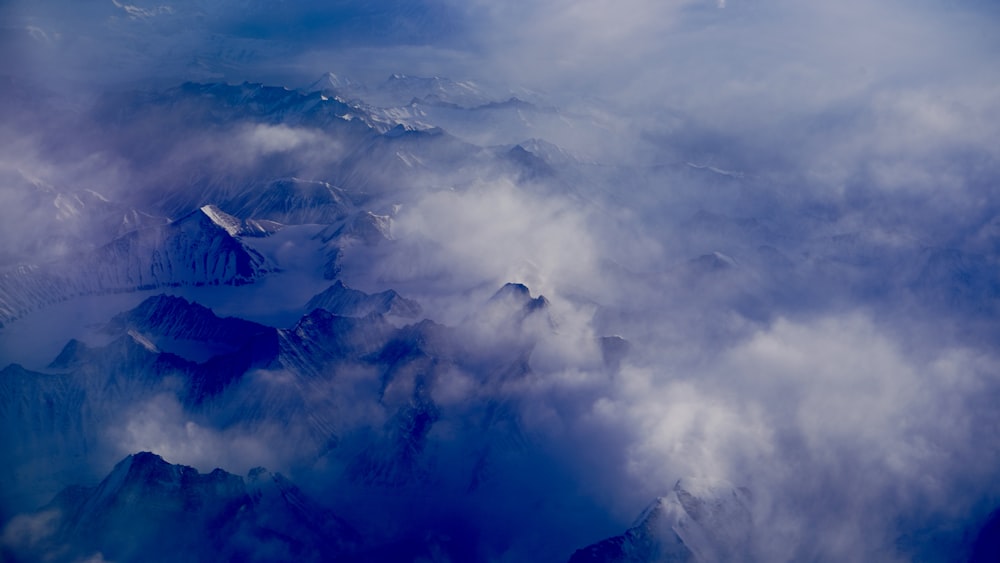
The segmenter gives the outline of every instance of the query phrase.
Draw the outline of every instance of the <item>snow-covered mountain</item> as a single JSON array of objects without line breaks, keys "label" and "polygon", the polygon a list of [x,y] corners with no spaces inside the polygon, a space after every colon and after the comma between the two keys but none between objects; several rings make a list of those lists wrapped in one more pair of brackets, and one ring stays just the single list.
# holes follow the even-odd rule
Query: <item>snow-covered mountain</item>
[{"label": "snow-covered mountain", "polygon": [[72,187],[68,189],[51,185],[39,179],[28,177],[23,170],[0,170],[0,182],[5,194],[5,204],[0,209],[0,268],[7,269],[18,264],[45,262],[69,257],[93,250],[95,236],[119,236],[135,230],[165,224],[167,219],[112,201],[92,189]]},{"label": "snow-covered mountain", "polygon": [[344,118],[353,112],[353,108],[335,99],[328,98],[318,93],[301,93],[282,87],[247,82],[237,85],[218,83],[201,83],[190,82],[161,92],[133,92],[124,94],[120,97],[106,97],[101,103],[97,111],[120,123],[138,116],[147,116],[150,109],[170,106],[183,105],[194,113],[189,114],[201,124],[231,122],[246,118],[261,118],[273,123],[298,124],[307,123],[332,127],[348,127],[352,120]]},{"label": "snow-covered mountain", "polygon": [[383,81],[368,86],[333,73],[326,73],[318,80],[307,87],[306,91],[321,91],[331,96],[336,96],[350,100],[362,100],[371,105],[383,107],[401,106],[413,100],[469,108],[485,105],[494,101],[484,88],[472,81],[457,81],[444,77],[425,77],[394,73]]},{"label": "snow-covered mountain", "polygon": [[669,494],[655,500],[623,535],[615,536],[576,551],[570,559],[572,563],[592,562],[702,562],[753,561],[758,559],[754,552],[750,492],[723,482],[698,479],[683,479],[676,484]]},{"label": "snow-covered mountain", "polygon": [[239,236],[248,230],[242,222],[212,206],[204,206],[169,224],[133,231],[84,255],[36,266],[22,267],[0,274],[0,322],[7,323],[41,306],[75,296],[183,285],[237,285],[251,283],[270,269],[260,254],[240,241]]}]

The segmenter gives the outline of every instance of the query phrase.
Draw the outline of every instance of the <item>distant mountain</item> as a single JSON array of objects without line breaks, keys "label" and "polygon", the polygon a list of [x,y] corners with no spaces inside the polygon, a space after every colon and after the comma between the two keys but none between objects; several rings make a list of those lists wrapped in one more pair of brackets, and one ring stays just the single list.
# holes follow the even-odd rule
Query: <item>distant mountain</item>
[{"label": "distant mountain", "polygon": [[330,224],[346,218],[354,209],[348,193],[326,182],[305,180],[297,178],[283,178],[271,181],[263,186],[252,186],[226,200],[222,205],[236,216],[256,220],[267,220],[286,225],[311,224]]},{"label": "distant mountain", "polygon": [[579,116],[563,112],[542,102],[528,101],[525,96],[533,100],[539,96],[530,92],[492,94],[485,87],[470,81],[457,81],[442,77],[428,77],[394,74],[381,83],[366,85],[329,73],[304,89],[308,92],[320,92],[327,96],[342,100],[365,116],[377,131],[386,132],[400,126],[407,130],[429,132],[442,130],[463,140],[484,147],[499,145],[513,145],[526,138],[533,138],[552,131],[573,130],[570,134],[577,136],[591,125]]},{"label": "distant mountain", "polygon": [[430,187],[437,183],[439,175],[454,174],[458,177],[473,174],[485,150],[436,127],[425,127],[391,121],[383,133],[358,140],[338,163],[333,175],[337,184],[353,192],[364,193],[375,199],[391,194],[397,200],[406,193],[404,188]]},{"label": "distant mountain", "polygon": [[553,323],[548,316],[549,301],[543,296],[533,297],[528,287],[520,283],[507,283],[492,296],[482,309],[475,314],[473,322],[479,324],[486,323],[490,325],[497,325],[493,328],[520,328],[522,324],[530,318],[539,318],[544,316],[549,324]]},{"label": "distant mountain", "polygon": [[404,318],[415,318],[422,312],[418,303],[402,297],[393,290],[389,290],[375,294],[369,294],[349,288],[338,280],[326,290],[310,299],[306,306],[306,310],[323,309],[336,315],[355,317],[363,317],[373,313]]},{"label": "distant mountain", "polygon": [[585,127],[584,123],[574,121],[574,116],[561,113],[554,108],[541,106],[513,97],[501,102],[492,101],[471,105],[466,105],[450,102],[440,96],[415,97],[397,105],[381,106],[365,105],[365,112],[375,121],[390,125],[399,124],[414,130],[429,131],[441,129],[466,141],[482,146],[489,146],[515,144],[524,139],[535,137],[551,129],[553,125],[565,128],[570,121],[578,127]]},{"label": "distant mountain", "polygon": [[166,224],[167,220],[111,200],[94,190],[50,185],[19,170],[0,170],[0,182],[4,189],[4,205],[0,207],[0,270],[19,264],[45,262],[76,255],[94,249],[97,241],[109,239],[138,229]]},{"label": "distant mountain", "polygon": [[443,77],[426,77],[400,74],[391,75],[369,93],[369,102],[385,107],[402,105],[414,99],[432,102],[450,104],[462,107],[474,107],[484,105],[494,101],[481,86],[471,81],[456,81]]},{"label": "distant mountain", "polygon": [[304,92],[314,92],[318,91],[331,96],[340,96],[344,98],[350,98],[358,95],[359,92],[364,92],[366,88],[363,84],[348,77],[335,74],[332,72],[327,72],[314,82],[304,88]]},{"label": "distant mountain", "polygon": [[343,117],[357,110],[335,99],[326,97],[318,92],[304,93],[282,87],[248,82],[237,84],[187,82],[179,86],[159,92],[129,92],[105,98],[98,109],[99,115],[111,121],[120,123],[130,118],[145,117],[150,109],[161,107],[182,105],[191,119],[201,124],[224,122],[247,118],[261,118],[271,122],[279,122],[291,124],[303,124],[348,126]]},{"label": "distant mountain", "polygon": [[[89,115],[104,148],[122,157],[134,171],[139,185],[119,194],[130,206],[170,217],[178,217],[207,204],[217,204],[242,219],[265,219],[288,224],[311,222],[329,212],[321,207],[326,203],[339,204],[344,195],[326,187],[336,185],[358,193],[343,182],[342,163],[350,155],[396,125],[372,118],[363,107],[350,105],[316,91],[308,93],[260,84],[189,83],[159,92],[132,92],[105,96]],[[153,129],[161,133],[151,138],[147,133]]]},{"label": "distant mountain", "polygon": [[339,222],[330,225],[317,234],[317,238],[326,243],[343,238],[350,238],[362,241],[367,244],[375,244],[383,240],[391,240],[391,217],[384,215],[378,215],[369,211],[356,213]]},{"label": "distant mountain", "polygon": [[262,256],[238,240],[247,228],[245,224],[212,206],[205,206],[169,224],[137,230],[122,236],[82,256],[37,266],[23,267],[0,274],[0,323],[5,324],[38,307],[73,296],[183,285],[237,285],[251,283],[270,269]]}]

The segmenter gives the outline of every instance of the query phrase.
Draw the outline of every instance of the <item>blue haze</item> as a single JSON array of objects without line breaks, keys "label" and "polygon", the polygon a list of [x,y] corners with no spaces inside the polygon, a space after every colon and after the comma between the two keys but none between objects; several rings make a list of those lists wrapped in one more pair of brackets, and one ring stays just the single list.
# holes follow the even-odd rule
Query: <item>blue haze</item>
[{"label": "blue haze", "polygon": [[[1000,362],[1000,65],[1000,15],[994,2],[946,0],[811,3],[782,0],[473,1],[299,2],[256,1],[12,2],[0,6],[0,275],[3,446],[10,454],[0,513],[4,554],[43,554],[80,540],[52,521],[94,491],[48,500],[71,484],[95,488],[124,459],[144,459],[150,471],[194,475],[133,454],[145,450],[216,476],[254,516],[230,529],[241,542],[271,525],[235,478],[262,466],[293,481],[327,521],[347,522],[338,549],[354,556],[478,560],[570,559],[575,550],[624,533],[649,503],[689,477],[749,490],[752,538],[738,548],[752,561],[965,561],[1000,500]],[[195,276],[189,249],[213,249]],[[52,417],[52,426],[29,426],[38,411]],[[92,521],[124,521],[110,508]],[[87,544],[73,555],[98,555],[100,546]],[[300,541],[331,542],[328,530]],[[163,292],[186,300],[144,301]]]}]

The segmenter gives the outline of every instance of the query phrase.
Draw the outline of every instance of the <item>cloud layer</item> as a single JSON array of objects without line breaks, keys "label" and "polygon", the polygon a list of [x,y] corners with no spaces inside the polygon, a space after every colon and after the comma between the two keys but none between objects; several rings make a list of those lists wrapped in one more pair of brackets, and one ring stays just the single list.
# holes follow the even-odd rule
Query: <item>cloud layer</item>
[{"label": "cloud layer", "polygon": [[[444,411],[431,440],[442,462],[463,466],[465,403],[500,396],[517,413],[533,450],[497,462],[502,484],[482,495],[512,522],[523,507],[507,495],[522,485],[553,500],[528,521],[578,519],[594,539],[620,532],[641,507],[684,475],[724,479],[753,490],[759,560],[890,560],[918,553],[944,558],[1000,498],[993,476],[1000,463],[996,429],[1000,219],[999,14],[989,2],[898,1],[819,3],[736,0],[478,2],[300,3],[184,2],[9,3],[0,8],[4,72],[28,94],[11,89],[0,130],[3,231],[5,262],[24,258],[21,247],[59,224],[59,240],[79,242],[100,228],[69,216],[84,189],[131,202],[156,201],[162,210],[180,190],[217,195],[249,185],[255,173],[337,183],[392,224],[386,240],[341,248],[341,277],[369,292],[393,288],[420,301],[432,319],[467,329],[465,344],[489,358],[488,338],[533,345],[526,377],[500,390],[483,390],[477,373],[459,368],[441,374],[432,398]],[[378,84],[392,71],[477,79],[501,102],[515,92],[537,106],[510,112],[541,139],[567,139],[572,151],[523,142],[536,160],[511,164],[510,147],[474,147],[448,136],[425,136],[409,145],[373,135],[357,148],[341,118],[323,125],[244,118],[200,127],[183,108],[158,100],[157,112],[110,119],[124,104],[106,101],[104,89],[152,89],[186,80],[265,81],[301,87],[329,69]],[[282,435],[268,426],[244,433],[190,417],[174,399],[160,396],[137,406],[116,438],[128,449],[154,449],[172,461],[200,466],[296,465],[296,451],[269,449]],[[507,281],[521,282],[550,299],[549,320],[512,336],[491,323],[475,327],[485,301]],[[38,83],[85,106],[105,99],[103,118],[73,107],[53,117],[29,94]],[[510,541],[526,554],[544,540],[511,523],[488,538],[493,550]],[[633,345],[618,371],[602,363],[596,338],[617,334]],[[342,424],[379,427],[382,415],[341,399]],[[281,394],[284,374],[255,371],[244,390]],[[486,515],[451,489],[437,491],[468,514]],[[516,473],[533,462],[546,468],[528,484]],[[7,530],[30,542],[34,521]],[[63,247],[54,242],[37,246],[55,258]],[[315,392],[332,402],[340,388]],[[316,490],[336,487],[313,475]]]}]

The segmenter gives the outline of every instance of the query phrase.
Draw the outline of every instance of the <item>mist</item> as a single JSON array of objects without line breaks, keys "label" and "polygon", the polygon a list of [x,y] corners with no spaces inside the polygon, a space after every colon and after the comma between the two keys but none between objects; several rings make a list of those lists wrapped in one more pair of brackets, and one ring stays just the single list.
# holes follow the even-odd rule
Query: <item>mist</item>
[{"label": "mist", "polygon": [[[282,182],[326,186],[340,213],[319,236],[286,239],[287,253],[325,260],[301,275],[327,273],[368,294],[392,289],[415,301],[452,344],[433,349],[434,368],[401,368],[385,359],[325,364],[327,381],[302,388],[289,368],[251,371],[224,395],[238,405],[291,404],[289,425],[233,420],[224,406],[192,406],[176,388],[158,386],[105,427],[90,476],[101,475],[126,454],[146,449],[207,472],[217,466],[240,473],[261,465],[295,479],[388,538],[427,531],[405,515],[423,509],[430,529],[469,530],[472,558],[509,561],[535,552],[556,558],[625,530],[648,503],[686,476],[725,481],[753,492],[753,561],[940,560],[969,551],[969,539],[1000,501],[998,338],[1000,178],[1000,11],[990,2],[959,1],[800,3],[783,0],[464,2],[296,2],[9,2],[0,9],[0,73],[8,82],[0,129],[0,262],[7,273],[34,263],[50,277],[56,263],[99,248],[132,229],[122,216],[156,227],[212,203],[244,220],[253,219],[249,197]],[[416,461],[398,499],[386,498],[380,482],[340,486],[351,478],[350,452],[365,459],[367,443],[390,443],[397,414],[426,408],[433,420]],[[428,98],[395,100],[391,73],[475,83],[468,106]],[[517,318],[490,298],[511,281],[546,299],[543,311]],[[341,441],[332,447],[305,413],[326,412]],[[202,288],[184,294],[240,316],[239,306]],[[328,71],[350,83],[335,95],[309,87]],[[40,517],[10,522],[4,536],[32,538]],[[601,337],[627,340],[629,353],[613,360],[602,355]],[[491,463],[480,489],[461,483],[482,456]],[[318,282],[289,285],[287,303],[308,302]],[[370,212],[386,229],[364,231],[354,218]],[[297,98],[278,111],[268,101],[292,90]],[[373,364],[400,379],[373,383]],[[55,290],[51,301],[88,298]],[[499,407],[503,425],[483,414]],[[233,84],[203,89],[185,82]],[[17,313],[45,315],[43,306]]]}]

